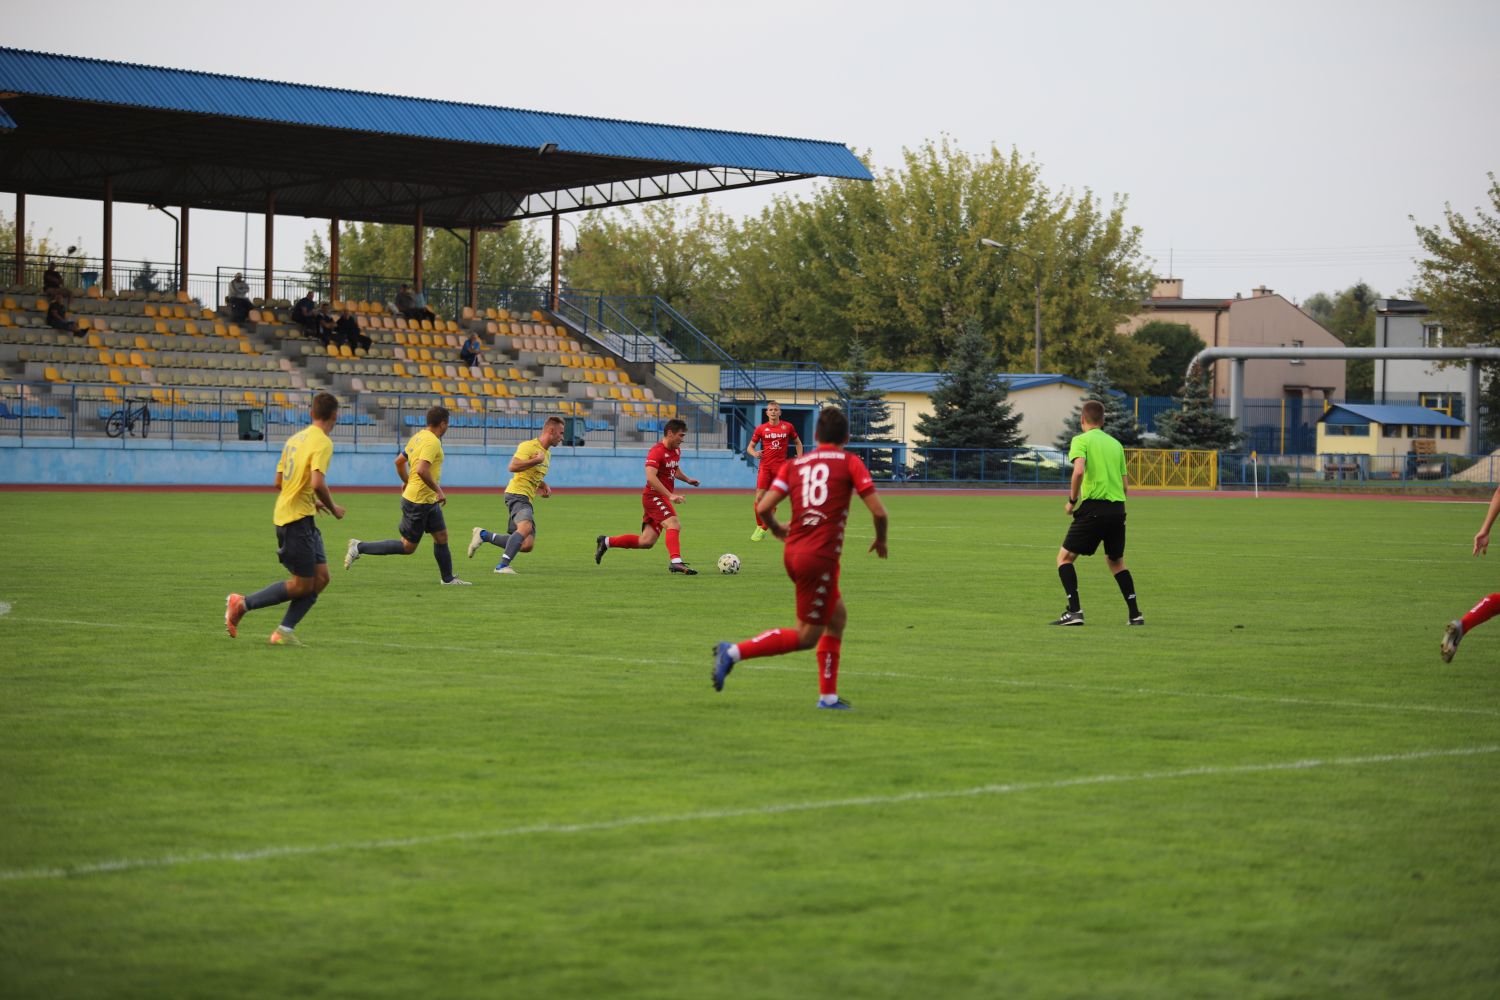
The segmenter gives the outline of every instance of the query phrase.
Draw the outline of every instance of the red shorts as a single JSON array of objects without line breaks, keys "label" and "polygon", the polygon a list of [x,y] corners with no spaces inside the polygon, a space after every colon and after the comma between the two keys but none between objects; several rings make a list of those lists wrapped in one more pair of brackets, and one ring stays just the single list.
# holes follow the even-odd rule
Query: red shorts
[{"label": "red shorts", "polygon": [[757,491],[769,490],[784,466],[785,462],[777,462],[771,465],[761,465],[758,471],[757,484]]},{"label": "red shorts", "polygon": [[661,531],[665,521],[676,516],[676,512],[672,502],[652,491],[643,494],[642,500],[643,506],[643,516],[642,525],[643,529],[649,526]]},{"label": "red shorts", "polygon": [[841,600],[839,585],[840,565],[838,559],[819,552],[798,553],[788,549],[784,551],[784,568],[796,586],[796,614],[800,622],[817,625],[826,625],[830,614]]}]

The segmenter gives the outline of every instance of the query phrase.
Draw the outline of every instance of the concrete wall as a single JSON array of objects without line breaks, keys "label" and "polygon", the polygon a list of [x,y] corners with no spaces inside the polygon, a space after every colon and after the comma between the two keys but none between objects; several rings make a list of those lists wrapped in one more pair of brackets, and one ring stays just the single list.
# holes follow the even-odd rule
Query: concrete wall
[{"label": "concrete wall", "polygon": [[[39,438],[0,440],[0,484],[207,485],[268,486],[274,479],[279,449],[269,450],[259,443],[213,445],[195,449],[180,440],[174,450],[168,442],[101,440],[79,440],[74,447]],[[645,450],[592,454],[585,448],[554,448],[548,483],[559,488],[643,487]],[[329,479],[335,492],[339,486],[398,486],[394,470],[394,446],[336,446]],[[515,449],[454,448],[446,449],[443,485],[453,487],[501,487],[510,479],[506,467]],[[726,451],[683,452],[682,467],[707,488],[755,489],[755,472],[744,461]]]},{"label": "concrete wall", "polygon": [[[1307,347],[1342,347],[1341,341],[1280,295],[1266,294],[1234,301],[1230,309],[1228,344],[1235,347],[1290,346],[1297,340]],[[1341,360],[1315,360],[1299,364],[1288,360],[1258,360],[1245,363],[1244,397],[1250,399],[1271,399],[1300,394],[1319,400],[1325,397],[1302,392],[1302,387],[1328,388],[1330,399],[1343,399],[1345,390],[1345,362]],[[1227,375],[1222,388],[1228,389]]]}]

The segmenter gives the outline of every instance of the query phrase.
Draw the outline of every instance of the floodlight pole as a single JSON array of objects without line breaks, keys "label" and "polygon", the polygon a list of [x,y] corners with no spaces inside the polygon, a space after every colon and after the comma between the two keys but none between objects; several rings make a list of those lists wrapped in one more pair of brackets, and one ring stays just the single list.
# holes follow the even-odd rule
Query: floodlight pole
[{"label": "floodlight pole", "polygon": [[1034,372],[1041,373],[1041,352],[1042,338],[1041,315],[1041,259],[1032,254],[1017,247],[1010,246],[988,238],[981,238],[981,244],[1006,253],[1014,252],[1030,259],[1035,266],[1034,279]]}]

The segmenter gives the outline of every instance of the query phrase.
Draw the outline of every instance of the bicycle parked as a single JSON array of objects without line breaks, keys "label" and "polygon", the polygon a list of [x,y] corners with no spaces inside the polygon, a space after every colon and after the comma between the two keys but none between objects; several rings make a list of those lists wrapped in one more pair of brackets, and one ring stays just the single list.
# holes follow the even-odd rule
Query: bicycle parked
[{"label": "bicycle parked", "polygon": [[106,432],[109,437],[114,438],[122,437],[127,433],[134,435],[138,432],[142,438],[148,437],[151,418],[150,410],[146,402],[142,401],[137,407],[127,400],[122,407],[110,414],[106,421]]}]

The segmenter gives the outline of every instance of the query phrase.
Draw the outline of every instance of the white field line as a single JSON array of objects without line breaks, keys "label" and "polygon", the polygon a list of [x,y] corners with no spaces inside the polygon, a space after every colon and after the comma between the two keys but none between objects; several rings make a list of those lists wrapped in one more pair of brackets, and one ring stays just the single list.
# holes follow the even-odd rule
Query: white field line
[{"label": "white field line", "polygon": [[[1500,717],[1500,710],[1494,709],[1414,703],[1403,704],[1194,691],[1124,686],[1079,684],[1072,682],[1017,679],[990,676],[924,675],[843,668],[844,677],[867,677],[925,683],[988,685],[1151,697],[1190,698],[1248,703],[1277,704],[1315,708],[1337,708],[1397,712],[1413,712]],[[330,637],[316,639],[316,645],[453,653],[492,656],[497,651],[492,647],[397,643]],[[104,622],[26,617],[14,619],[17,623],[174,632],[178,634],[201,634],[201,630],[166,624]],[[528,658],[549,657],[651,667],[669,666],[660,660],[577,650],[538,649],[527,652]],[[738,670],[806,674],[807,668],[749,661],[738,664]],[[250,645],[264,644],[251,637]],[[705,664],[710,655],[704,652]]]},{"label": "white field line", "polygon": [[0,617],[9,614],[12,610],[12,604],[5,602],[0,602]]},{"label": "white field line", "polygon": [[990,784],[960,789],[915,791],[905,793],[783,803],[657,815],[642,815],[590,822],[532,824],[483,830],[312,845],[281,845],[242,851],[178,853],[145,858],[123,858],[58,867],[0,870],[0,882],[51,880],[133,870],[160,869],[207,863],[245,863],[268,859],[363,852],[534,836],[559,836],[607,832],[640,827],[712,822],[742,818],[902,805],[910,803],[984,797],[1095,786],[1350,767],[1483,755],[1500,752],[1500,744],[1462,748],[1425,750],[1405,753],[1222,766],[1209,766],[1128,774],[1102,774],[1049,781]]}]

